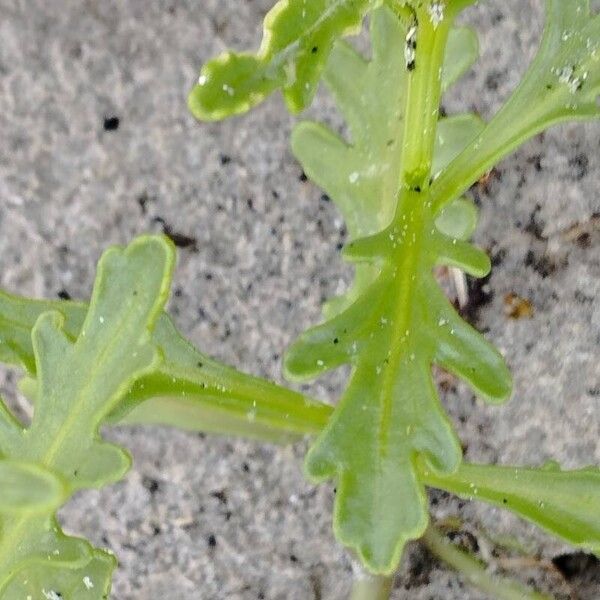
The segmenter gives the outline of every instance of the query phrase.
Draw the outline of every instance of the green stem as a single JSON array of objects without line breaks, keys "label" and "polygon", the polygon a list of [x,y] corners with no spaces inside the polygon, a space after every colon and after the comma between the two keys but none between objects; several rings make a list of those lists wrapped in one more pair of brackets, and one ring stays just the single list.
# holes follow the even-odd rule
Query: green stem
[{"label": "green stem", "polygon": [[487,125],[485,129],[457,156],[435,181],[431,187],[432,209],[435,214],[439,213],[447,204],[465,192],[481,177],[530,138],[564,119],[546,117],[543,106],[534,106],[530,112],[524,113],[518,101],[520,97],[515,96],[516,100],[510,99]]},{"label": "green stem", "polygon": [[432,553],[460,573],[473,585],[497,600],[551,600],[551,597],[534,591],[517,581],[494,575],[488,572],[485,565],[474,556],[458,548],[434,527],[430,525],[421,540]]},{"label": "green stem", "polygon": [[355,577],[351,594],[350,600],[389,600],[391,593],[394,577],[379,576],[362,573]]},{"label": "green stem", "polygon": [[430,176],[441,95],[441,77],[446,45],[454,14],[447,14],[439,23],[433,22],[426,8],[417,8],[415,12],[415,20],[407,39],[407,44],[415,43],[414,60],[407,67],[409,71],[407,88],[402,160],[403,166],[402,184],[411,188],[425,189],[428,185],[428,180]]},{"label": "green stem", "polygon": [[[161,370],[139,381],[130,392],[127,400],[134,405],[133,411],[122,414],[115,414],[113,422],[123,424],[167,425],[194,431],[241,436],[263,441],[285,443],[307,435],[315,435],[324,428],[333,410],[331,406],[312,399],[297,392],[265,380],[204,359],[205,369],[178,368],[175,364],[165,365]],[[227,382],[227,389],[223,388],[221,381]]]}]

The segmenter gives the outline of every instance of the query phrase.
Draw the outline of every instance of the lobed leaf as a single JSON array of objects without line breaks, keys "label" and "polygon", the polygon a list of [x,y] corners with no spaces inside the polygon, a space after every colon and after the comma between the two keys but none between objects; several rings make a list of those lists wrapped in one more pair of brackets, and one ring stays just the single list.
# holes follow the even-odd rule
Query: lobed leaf
[{"label": "lobed leaf", "polygon": [[464,198],[455,201],[444,208],[436,219],[436,226],[440,232],[453,239],[464,241],[469,240],[476,228],[478,220],[478,210],[472,201]]},{"label": "lobed leaf", "polygon": [[[350,239],[372,235],[388,225],[394,214],[400,178],[404,116],[403,112],[407,75],[404,53],[406,26],[402,20],[397,19],[389,8],[383,7],[371,13],[370,26],[372,45],[372,59],[368,62],[346,42],[337,42],[323,73],[323,79],[348,125],[350,143],[317,122],[303,122],[296,126],[292,134],[292,149],[308,176],[333,198],[345,221]],[[434,162],[434,174],[444,168],[485,126],[479,118],[469,114],[440,119]],[[476,56],[477,41],[471,29],[459,28],[451,31],[443,71],[443,84],[447,88],[470,67]],[[376,272],[368,263],[355,266],[355,283],[348,293],[327,303],[323,311],[326,317],[332,316],[355,300],[361,289],[373,282]],[[473,210],[470,215],[461,211],[462,216],[472,221]],[[462,52],[466,45],[472,49],[465,56]]]},{"label": "lobed leaf", "polygon": [[[400,182],[404,99],[407,77],[404,55],[406,29],[387,7],[373,11],[371,18],[372,60],[367,61],[347,43],[341,41],[335,46],[322,76],[348,126],[351,142],[347,142],[324,126],[313,122],[303,122],[296,126],[292,135],[292,149],[308,176],[334,199],[345,220],[351,238],[362,237],[376,233],[388,225],[394,215]],[[435,174],[445,168],[483,128],[485,124],[477,117],[467,114],[442,119],[439,124],[434,167]],[[458,29],[451,32],[443,71],[445,84],[448,88],[471,64],[472,56],[459,54],[463,43],[451,41],[475,35],[469,30]]]},{"label": "lobed leaf", "polygon": [[[240,436],[279,443],[294,441],[307,434],[316,433],[326,423],[330,410],[328,406],[266,381],[238,371],[213,360],[197,350],[180,335],[167,315],[163,313],[158,320],[153,335],[153,340],[164,358],[153,371],[141,377],[120,400],[107,418],[111,424],[151,424],[168,425],[189,430]],[[72,338],[78,337],[88,306],[81,302],[36,300],[21,298],[0,291],[0,362],[23,366],[30,376],[21,383],[21,389],[28,397],[36,398],[35,363],[31,338],[31,331],[39,315],[49,310],[59,312],[64,316],[66,333]],[[0,430],[3,423],[3,412],[0,404]],[[12,421],[11,415],[6,415],[8,422]]]},{"label": "lobed leaf", "polygon": [[447,42],[446,57],[443,68],[442,85],[442,89],[446,90],[459,80],[477,61],[479,57],[479,43],[476,33],[471,29],[467,27],[457,27],[451,31]]},{"label": "lobed leaf", "polygon": [[501,356],[483,337],[461,319],[437,286],[432,273],[434,264],[451,262],[481,276],[489,271],[489,258],[473,249],[454,261],[457,245],[436,230],[430,216],[422,216],[418,195],[408,194],[401,209],[406,218],[407,230],[391,226],[379,234],[350,243],[345,256],[379,265],[379,275],[351,306],[330,320],[300,336],[286,354],[285,365],[287,377],[302,379],[313,376],[344,363],[353,365],[350,383],[329,424],[309,451],[305,468],[313,479],[338,478],[335,527],[340,541],[356,549],[367,566],[376,573],[388,573],[394,570],[405,542],[422,534],[427,524],[426,497],[413,465],[416,456],[423,456],[432,470],[447,474],[458,468],[461,458],[460,446],[437,396],[431,372],[432,364],[437,363],[468,381],[481,396],[493,402],[504,401],[510,393],[511,379]]},{"label": "lobed leaf", "polygon": [[[340,541],[356,550],[367,567],[375,573],[391,573],[397,566],[405,541],[421,536],[428,522],[425,491],[414,464],[418,456],[440,475],[455,472],[461,461],[460,446],[436,393],[431,371],[432,364],[442,365],[468,381],[482,396],[496,403],[509,397],[511,378],[500,355],[473,329],[463,322],[439,289],[431,272],[436,264],[457,266],[478,277],[488,273],[491,264],[486,254],[463,241],[471,235],[476,219],[476,208],[462,199],[437,218],[430,212],[427,193],[400,188],[407,70],[404,57],[405,31],[401,22],[385,7],[371,13],[372,60],[367,61],[346,43],[338,43],[323,76],[349,126],[349,143],[315,122],[297,126],[291,143],[307,174],[326,190],[346,219],[350,239],[343,256],[356,265],[357,279],[349,293],[325,307],[326,322],[301,335],[284,357],[287,377],[304,380],[347,363],[353,366],[350,383],[330,421],[307,455],[306,470],[313,479],[337,478],[334,528]],[[481,120],[471,114],[440,120],[433,168],[442,171],[483,128]],[[452,55],[472,39],[470,33],[458,31],[446,57],[448,84],[472,61],[462,62]]]},{"label": "lobed leaf", "polygon": [[287,105],[292,112],[298,112],[308,105],[314,95],[321,73],[336,39],[358,30],[366,14],[380,4],[380,0],[280,0],[265,18],[263,40],[258,54],[227,52],[204,65],[198,83],[189,95],[189,106],[193,115],[202,120],[217,120],[245,112],[260,103],[275,90],[282,89]]},{"label": "lobed leaf", "polygon": [[442,173],[447,167],[469,144],[473,140],[485,129],[485,122],[477,116],[472,114],[467,113],[443,118],[438,121],[437,136],[432,166],[432,173],[436,176]]},{"label": "lobed leaf", "polygon": [[[74,339],[64,329],[65,319],[59,312],[44,312],[38,317],[31,334],[37,376],[35,412],[30,427],[22,427],[3,407],[0,434],[0,448],[5,460],[18,460],[33,464],[59,477],[70,494],[82,488],[98,487],[121,478],[129,466],[129,457],[122,449],[102,441],[98,433],[99,426],[136,379],[155,367],[161,358],[151,339],[151,331],[166,301],[174,258],[173,246],[165,237],[138,238],[127,249],[111,248],[101,259],[90,305],[78,336]],[[48,568],[79,569],[100,555],[87,542],[65,536],[52,516],[53,508],[38,514],[20,510],[15,517],[0,517],[0,593],[26,568],[45,574]]]},{"label": "lobed leaf", "polygon": [[55,474],[37,463],[29,463],[18,460],[8,459],[0,459],[0,514],[29,512],[33,513],[46,512],[58,508],[67,497],[67,491],[64,482]]},{"label": "lobed leaf", "polygon": [[448,491],[466,499],[484,501],[512,512],[576,546],[600,556],[600,469],[593,467],[563,472],[557,464],[551,463],[543,468],[504,467],[487,465],[464,464],[453,474],[442,476],[425,467],[421,472],[423,479],[428,485]]}]

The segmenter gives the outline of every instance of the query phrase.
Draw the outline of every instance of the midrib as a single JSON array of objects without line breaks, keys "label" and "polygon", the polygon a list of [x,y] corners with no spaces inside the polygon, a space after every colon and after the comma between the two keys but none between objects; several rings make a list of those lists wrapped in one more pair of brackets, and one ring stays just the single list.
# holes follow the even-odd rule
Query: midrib
[{"label": "midrib", "polygon": [[[382,457],[388,454],[389,435],[392,424],[393,396],[394,385],[402,358],[410,338],[415,333],[411,328],[411,314],[416,290],[417,272],[421,250],[421,211],[415,211],[417,217],[407,230],[405,238],[412,243],[405,242],[399,250],[390,257],[388,268],[396,268],[398,275],[395,280],[394,293],[395,297],[393,315],[391,325],[393,332],[391,336],[389,357],[382,369],[382,381],[380,394],[381,408],[381,415],[379,427],[379,444]],[[412,241],[413,233],[416,241]],[[415,200],[420,201],[420,197]]]}]

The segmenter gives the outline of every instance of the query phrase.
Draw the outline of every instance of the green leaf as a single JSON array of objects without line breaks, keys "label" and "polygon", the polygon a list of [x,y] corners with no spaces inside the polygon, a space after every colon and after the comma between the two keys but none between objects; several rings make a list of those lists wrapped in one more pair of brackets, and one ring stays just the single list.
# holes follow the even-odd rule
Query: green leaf
[{"label": "green leaf", "polygon": [[[0,361],[4,363],[24,366],[30,374],[35,372],[35,359],[31,337],[31,331],[38,318],[43,312],[52,311],[61,311],[65,317],[64,329],[70,337],[75,337],[80,331],[87,312],[87,307],[78,308],[76,303],[61,301],[28,301],[0,290]],[[60,307],[69,307],[63,311]]]},{"label": "green leaf", "polygon": [[[112,417],[113,422],[118,419],[125,423],[168,424],[189,429],[243,436],[257,439],[280,442],[290,442],[306,434],[318,432],[326,422],[330,413],[330,407],[267,381],[235,370],[200,353],[181,337],[167,318],[163,317],[161,324],[156,330],[155,338],[165,355],[165,361],[159,368],[137,382]],[[133,411],[127,415],[127,411],[133,407]]]},{"label": "green leaf", "polygon": [[[155,368],[161,357],[151,339],[151,332],[167,298],[174,258],[174,247],[165,237],[145,237],[137,240],[125,249],[113,248],[105,252],[100,262],[91,302],[79,335],[74,339],[64,330],[65,318],[58,312],[43,312],[32,329],[32,341],[37,377],[35,412],[30,426],[26,428],[7,417],[8,411],[3,408],[3,425],[0,431],[0,451],[6,459],[29,462],[58,475],[66,485],[70,494],[82,488],[99,487],[121,478],[129,467],[129,457],[122,449],[102,441],[98,433],[99,426],[136,379]],[[0,592],[22,570],[42,563],[49,568],[60,567],[76,569],[88,563],[96,553],[87,542],[64,536],[49,510],[38,515],[22,511],[15,517],[0,517]]]},{"label": "green leaf", "polygon": [[[300,123],[292,133],[292,149],[308,176],[334,199],[345,220],[351,238],[361,237],[373,234],[387,226],[394,214],[400,181],[404,99],[407,76],[404,55],[406,29],[388,8],[381,8],[371,14],[372,61],[367,61],[347,43],[340,42],[335,45],[323,75],[324,81],[349,126],[351,144],[322,125],[311,122]],[[442,119],[439,124],[433,173],[440,171],[485,127],[483,121],[474,115],[466,114]],[[455,40],[470,39],[474,35],[470,30],[458,29],[451,32],[444,70],[455,74],[446,80],[449,86],[469,64],[459,52],[463,45]]]},{"label": "green leaf", "polygon": [[275,90],[282,89],[289,109],[294,113],[304,109],[312,100],[322,71],[336,39],[358,31],[366,14],[380,4],[380,0],[280,0],[265,18],[263,41],[258,54],[227,52],[204,65],[198,83],[189,95],[189,106],[193,115],[202,120],[217,120],[245,112],[260,103]]},{"label": "green leaf", "polygon": [[485,128],[485,122],[477,116],[469,113],[443,118],[438,123],[437,136],[432,167],[432,173],[436,176],[443,172],[447,167]]},{"label": "green leaf", "polygon": [[477,61],[479,57],[479,44],[477,36],[475,32],[469,28],[465,27],[460,27],[452,30],[448,39],[446,51],[446,58],[444,63],[442,79],[442,89],[445,90],[458,81]]},{"label": "green leaf", "polygon": [[426,484],[456,494],[465,499],[480,500],[510,511],[574,545],[600,556],[600,469],[596,468],[562,471],[556,464],[552,463],[543,469],[464,464],[453,474],[442,476],[424,467],[421,474]]},{"label": "green leaf", "polygon": [[[372,59],[367,61],[347,43],[339,42],[335,45],[323,75],[324,81],[347,123],[351,141],[347,142],[324,126],[313,122],[301,122],[292,133],[292,149],[308,176],[328,193],[342,214],[351,240],[377,233],[389,224],[395,211],[400,180],[404,116],[403,112],[407,75],[404,55],[406,27],[388,8],[383,7],[371,13],[370,26],[372,45]],[[466,114],[442,119],[439,124],[434,164],[434,174],[444,168],[485,126],[478,117]],[[451,31],[444,69],[446,86],[450,85],[470,64],[473,54],[467,54],[468,61],[461,53],[465,44],[477,48],[471,30],[458,29]],[[356,265],[355,284],[348,293],[327,303],[324,308],[324,316],[331,317],[350,304],[374,279],[377,271],[367,264]]]},{"label": "green leaf", "polygon": [[565,121],[595,119],[600,118],[600,105],[597,100],[600,93],[600,15],[592,15],[589,0],[546,0],[546,24],[540,48],[535,58],[518,87],[508,101],[482,132],[465,149],[433,185],[434,210],[438,210],[463,192],[482,175],[513,150],[535,135],[553,125]]},{"label": "green leaf", "polygon": [[61,505],[67,496],[66,486],[60,477],[38,464],[8,459],[0,459],[0,514],[31,512],[46,512],[56,508]]},{"label": "green leaf", "polygon": [[457,200],[445,207],[435,221],[436,226],[440,232],[451,238],[464,241],[470,239],[476,228],[478,221],[478,209],[472,201],[463,198]]},{"label": "green leaf", "polygon": [[[432,271],[436,264],[457,266],[476,276],[485,276],[491,267],[486,254],[463,241],[472,232],[476,215],[473,206],[459,200],[453,211],[439,216],[439,228],[429,208],[426,191],[400,189],[407,74],[404,53],[406,33],[402,23],[385,7],[371,15],[372,59],[368,62],[347,44],[337,43],[323,77],[349,126],[349,143],[315,122],[297,126],[293,136],[292,146],[306,173],[326,190],[346,219],[350,239],[343,256],[356,264],[356,281],[348,294],[325,307],[326,322],[304,333],[285,355],[286,376],[303,380],[348,363],[353,366],[350,382],[330,422],[307,455],[306,470],[312,479],[338,478],[334,525],[339,540],[356,550],[368,569],[376,573],[390,573],[395,569],[406,541],[421,536],[428,522],[425,491],[413,461],[421,455],[435,472],[450,473],[458,468],[461,458],[460,446],[437,395],[431,373],[432,364],[438,364],[464,378],[485,398],[495,403],[507,398],[512,384],[501,356],[473,329],[462,321],[436,284]],[[443,169],[484,127],[475,116],[465,115],[439,121],[435,168]],[[455,56],[446,55],[451,62],[460,62]],[[456,43],[450,53],[462,46]]]},{"label": "green leaf", "polygon": [[109,598],[111,578],[111,574],[116,566],[116,560],[112,555],[99,551],[95,551],[88,562],[77,568],[58,568],[52,564],[39,564],[28,567],[19,573],[8,586],[2,596],[3,600],[105,600]]},{"label": "green leaf", "polygon": [[328,426],[309,451],[306,469],[313,479],[338,478],[335,519],[335,528],[340,541],[356,549],[368,568],[377,573],[391,573],[396,566],[405,541],[421,536],[427,524],[426,497],[413,465],[414,456],[422,455],[435,472],[450,473],[458,468],[461,458],[459,443],[438,399],[431,373],[431,365],[436,363],[468,381],[481,396],[492,402],[504,401],[510,393],[511,378],[500,355],[472,328],[460,318],[438,287],[432,274],[434,264],[454,264],[479,277],[490,269],[487,256],[466,243],[450,239],[437,231],[417,193],[405,195],[400,210],[406,229],[394,224],[379,234],[349,244],[345,255],[354,260],[367,260],[381,269],[373,284],[347,309],[327,322],[303,334],[287,353],[285,361],[286,375],[303,380],[345,363],[354,365],[350,383]]},{"label": "green leaf", "polygon": [[[220,364],[197,350],[180,335],[164,312],[158,320],[153,336],[154,341],[165,359],[151,372],[140,378],[120,400],[108,417],[109,422],[115,424],[161,424],[197,431],[240,436],[279,443],[291,442],[318,431],[327,421],[331,408],[295,392]],[[39,315],[48,310],[60,312],[65,317],[65,330],[71,338],[77,338],[88,307],[80,302],[33,300],[0,293],[0,361],[25,367],[31,376],[20,384],[28,397],[35,398],[35,363],[30,332]],[[0,405],[0,430],[4,424]],[[11,423],[11,415],[5,415],[6,422]],[[8,432],[13,430],[12,425],[7,425]]]}]

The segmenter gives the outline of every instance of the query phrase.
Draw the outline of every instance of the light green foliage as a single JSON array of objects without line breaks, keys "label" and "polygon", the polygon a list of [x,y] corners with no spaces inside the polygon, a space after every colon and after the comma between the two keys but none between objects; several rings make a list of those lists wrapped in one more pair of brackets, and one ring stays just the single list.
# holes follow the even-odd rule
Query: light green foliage
[{"label": "light green foliage", "polygon": [[479,44],[477,36],[474,31],[466,27],[456,27],[451,32],[447,41],[446,55],[443,67],[442,82],[442,91],[446,91],[448,88],[462,77],[466,71],[472,67],[479,57]]},{"label": "light green foliage", "polygon": [[2,600],[108,600],[110,591],[111,574],[115,567],[116,561],[112,555],[105,553],[95,552],[87,562],[80,562],[78,567],[71,563],[65,568],[50,567],[46,564],[31,565],[20,572],[8,585],[2,596]]},{"label": "light green foliage", "polygon": [[[345,221],[350,239],[360,238],[380,231],[389,224],[395,212],[400,181],[404,103],[407,79],[404,52],[406,31],[401,22],[394,18],[389,9],[381,8],[371,15],[372,60],[367,61],[346,42],[336,43],[324,73],[324,79],[348,125],[351,143],[322,125],[314,122],[301,122],[292,133],[292,149],[308,176],[333,198]],[[466,114],[442,119],[439,124],[433,168],[434,174],[441,170],[483,129],[483,122],[474,115]],[[466,72],[477,56],[477,40],[471,29],[453,29],[449,38],[449,49],[443,70],[443,86],[447,88]],[[361,289],[372,282],[377,270],[368,264],[357,264],[354,287],[342,297],[331,300],[324,306],[324,315],[331,316],[355,300]]]},{"label": "light green foliage", "polygon": [[432,380],[431,365],[436,363],[465,378],[484,397],[492,401],[505,400],[510,391],[510,377],[500,356],[478,333],[460,319],[435,282],[431,271],[435,263],[458,265],[477,276],[485,274],[490,266],[486,256],[464,242],[455,242],[433,230],[432,218],[410,208],[418,205],[414,195],[409,195],[402,209],[407,229],[394,225],[377,236],[350,244],[347,256],[379,263],[380,272],[375,280],[348,309],[324,324],[306,333],[291,347],[286,358],[286,372],[297,377],[310,377],[349,361],[354,368],[349,385],[333,418],[307,456],[307,470],[313,478],[338,477],[335,525],[340,540],[355,548],[369,567],[375,572],[390,572],[395,568],[405,540],[420,536],[428,523],[424,490],[416,475],[413,460],[415,454],[424,454],[433,470],[449,473],[459,467],[461,457],[459,445],[439,403]]},{"label": "light green foliage", "polygon": [[481,500],[511,511],[575,545],[600,556],[600,468],[590,468],[568,471],[561,470],[558,465],[551,463],[541,469],[463,464],[456,473],[441,477],[425,467],[422,471],[423,480],[429,485],[446,490],[470,500]]},{"label": "light green foliage", "polygon": [[[76,490],[102,486],[121,478],[130,465],[127,453],[101,439],[97,431],[102,423],[161,423],[185,428],[283,442],[318,433],[305,465],[313,479],[337,478],[334,527],[339,539],[356,551],[369,571],[386,575],[395,570],[406,541],[420,536],[465,569],[484,590],[490,582],[468,557],[447,548],[427,527],[426,484],[506,508],[583,549],[600,553],[600,471],[514,468],[463,464],[459,442],[437,396],[431,370],[436,364],[464,379],[484,400],[501,403],[510,394],[511,380],[501,355],[459,316],[437,284],[433,268],[444,264],[480,278],[490,271],[489,257],[468,242],[477,222],[477,208],[460,195],[502,157],[531,136],[559,121],[599,117],[600,69],[600,16],[592,16],[588,0],[546,0],[547,20],[541,48],[520,86],[488,125],[471,113],[438,119],[440,95],[477,60],[477,39],[469,29],[450,27],[456,14],[474,0],[280,0],[266,18],[262,47],[256,55],[227,53],[206,64],[188,102],[196,117],[211,121],[247,111],[277,89],[282,90],[289,108],[296,113],[310,103],[322,75],[348,125],[348,140],[317,123],[300,123],[291,143],[307,174],[327,191],[345,218],[350,236],[343,256],[356,267],[353,288],[324,307],[325,322],[303,334],[286,355],[285,370],[290,378],[307,379],[348,363],[352,368],[348,386],[336,409],[220,364],[190,346],[163,311],[175,253],[164,237],[142,237],[125,249],[113,248],[102,257],[91,303],[35,301],[0,293],[0,361],[25,367],[21,388],[36,407],[31,425],[25,427],[0,401],[0,595],[3,600],[107,599],[115,558],[82,540],[63,535],[54,511]],[[373,54],[368,61],[340,38],[358,30],[369,13]],[[516,585],[507,597],[516,597],[524,588]]]},{"label": "light green foliage", "polygon": [[0,459],[0,513],[4,514],[13,513],[29,512],[33,513],[50,511],[60,506],[65,499],[67,493],[66,486],[59,476],[37,463],[29,463],[18,460]]},{"label": "light green foliage", "polygon": [[520,84],[508,101],[477,138],[469,144],[461,155],[440,177],[434,184],[431,192],[436,210],[462,192],[495,164],[527,140],[556,123],[580,119],[594,119],[600,117],[600,106],[598,99],[600,92],[600,15],[592,16],[589,0],[546,0],[546,23],[543,37],[539,51]]},{"label": "light green foliage", "polygon": [[[24,427],[3,407],[0,417],[0,453],[5,460],[19,460],[36,466],[39,474],[46,471],[64,483],[70,495],[79,489],[103,486],[122,477],[129,467],[130,457],[121,449],[100,439],[97,428],[136,379],[154,367],[162,359],[151,339],[151,332],[167,298],[174,255],[172,245],[164,238],[140,238],[126,249],[112,248],[101,259],[90,306],[76,340],[64,330],[65,319],[60,313],[52,311],[41,313],[31,333],[37,375],[35,412],[30,426]],[[32,513],[27,510],[0,516],[0,590],[5,598],[20,598],[24,583],[16,584],[14,595],[7,595],[6,586],[26,568],[45,589],[68,598],[63,591],[46,587],[54,569],[61,567],[79,569],[93,563],[93,573],[103,573],[104,580],[98,581],[85,597],[102,598],[108,586],[107,577],[112,557],[93,549],[87,542],[64,536],[53,516],[55,498],[46,511]],[[43,596],[42,590],[37,590],[36,597]]]},{"label": "light green foliage", "polygon": [[289,109],[294,112],[302,110],[312,100],[323,68],[336,39],[360,28],[364,16],[382,0],[280,0],[265,18],[263,41],[258,54],[228,52],[212,60],[203,67],[198,83],[190,94],[189,101],[190,110],[198,118],[205,120],[216,120],[245,112],[264,100],[266,96],[278,89],[282,88]]},{"label": "light green foliage", "polygon": [[[404,53],[406,32],[400,21],[393,17],[389,9],[381,8],[373,13],[371,20],[372,57],[368,62],[346,42],[336,44],[323,75],[325,84],[332,94],[348,125],[351,144],[319,123],[304,122],[295,127],[292,137],[292,148],[307,174],[333,198],[343,215],[351,238],[362,237],[376,233],[389,224],[395,212],[401,171],[402,135],[404,124],[404,104],[407,82]],[[483,128],[483,121],[472,115],[460,115],[441,120],[437,138],[434,173],[442,170]],[[443,85],[448,88],[472,65],[475,58],[469,50],[477,45],[472,30],[462,28],[451,31],[449,49],[444,66]]]},{"label": "light green foliage", "polygon": [[[442,233],[420,191],[400,190],[404,120],[401,109],[406,91],[406,72],[403,53],[405,35],[400,22],[387,8],[372,13],[371,26],[373,57],[368,63],[346,44],[336,46],[324,77],[347,121],[351,135],[349,144],[318,124],[301,124],[294,133],[293,146],[307,173],[324,187],[345,216],[352,239],[345,250],[345,257],[363,268],[351,293],[334,311],[329,310],[329,320],[306,333],[290,348],[285,361],[286,372],[292,378],[309,378],[348,362],[354,367],[350,382],[335,414],[307,456],[307,472],[315,479],[338,477],[335,527],[339,540],[355,549],[372,572],[386,573],[394,571],[406,540],[421,536],[427,525],[426,496],[414,464],[414,456],[423,455],[432,469],[440,473],[453,473],[461,462],[460,446],[437,398],[430,367],[437,363],[467,380],[485,398],[494,402],[505,400],[510,392],[510,376],[499,354],[457,314],[435,282],[432,270],[438,264],[457,266],[480,278],[490,271],[487,255],[465,242]],[[480,129],[481,121],[469,115],[442,120],[438,131],[436,169],[442,169]],[[464,200],[443,217],[441,226],[450,229],[463,225],[462,236],[471,234],[474,216]],[[455,63],[455,57],[448,54],[447,64]]]},{"label": "light green foliage", "polygon": [[[164,359],[155,368],[142,376],[120,400],[106,420],[112,423],[139,424],[163,424],[190,430],[241,436],[280,443],[293,441],[307,434],[318,432],[328,419],[329,408],[296,392],[282,388],[262,379],[245,374],[219,363],[197,350],[177,331],[169,317],[164,312],[158,320],[152,336]],[[72,337],[78,337],[88,306],[81,302],[32,300],[0,292],[0,361],[24,367],[30,376],[21,383],[22,390],[29,396],[35,396],[35,362],[31,337],[31,330],[40,314],[50,310],[59,312],[65,317],[65,331]]]}]

